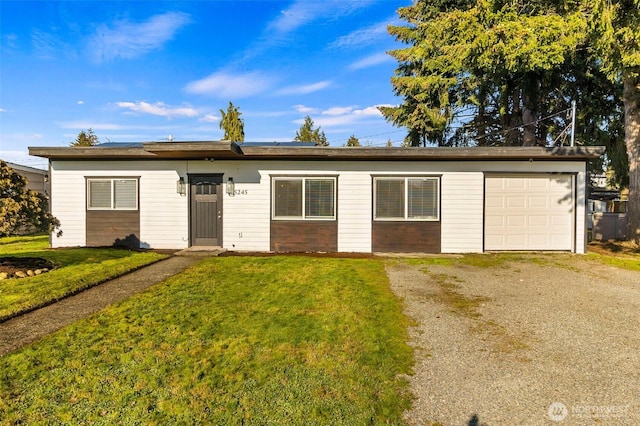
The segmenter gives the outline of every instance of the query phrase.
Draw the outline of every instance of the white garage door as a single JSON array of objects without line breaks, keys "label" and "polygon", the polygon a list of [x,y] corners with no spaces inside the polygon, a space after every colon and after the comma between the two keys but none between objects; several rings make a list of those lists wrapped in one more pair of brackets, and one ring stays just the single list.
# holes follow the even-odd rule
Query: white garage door
[{"label": "white garage door", "polygon": [[537,175],[486,175],[485,180],[485,250],[572,250],[574,227],[574,198],[573,179],[571,175],[560,175],[541,174]]}]

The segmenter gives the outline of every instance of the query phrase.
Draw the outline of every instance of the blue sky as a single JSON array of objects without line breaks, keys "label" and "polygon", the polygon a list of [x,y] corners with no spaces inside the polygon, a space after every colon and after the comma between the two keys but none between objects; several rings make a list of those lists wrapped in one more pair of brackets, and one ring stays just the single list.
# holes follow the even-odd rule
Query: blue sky
[{"label": "blue sky", "polygon": [[388,24],[403,24],[397,17],[396,8],[410,4],[410,0],[197,1],[0,1],[0,159],[38,167],[46,166],[46,160],[27,156],[27,146],[67,146],[82,129],[92,128],[102,142],[163,141],[173,134],[174,140],[221,140],[223,133],[219,128],[220,112],[231,100],[244,115],[246,141],[291,141],[306,114],[321,128],[332,146],[343,146],[352,133],[364,144],[383,146],[389,138],[398,146],[406,132],[384,121],[375,106],[398,104],[389,80],[398,64],[384,52],[402,46],[385,31]]}]

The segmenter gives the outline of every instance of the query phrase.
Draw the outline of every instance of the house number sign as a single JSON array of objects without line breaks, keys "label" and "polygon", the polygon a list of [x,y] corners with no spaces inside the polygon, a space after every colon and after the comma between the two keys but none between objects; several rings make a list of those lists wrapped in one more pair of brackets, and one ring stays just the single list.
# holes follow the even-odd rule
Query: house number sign
[{"label": "house number sign", "polygon": [[236,189],[235,191],[234,189],[234,196],[239,195],[248,195],[248,190],[245,189],[241,190]]}]

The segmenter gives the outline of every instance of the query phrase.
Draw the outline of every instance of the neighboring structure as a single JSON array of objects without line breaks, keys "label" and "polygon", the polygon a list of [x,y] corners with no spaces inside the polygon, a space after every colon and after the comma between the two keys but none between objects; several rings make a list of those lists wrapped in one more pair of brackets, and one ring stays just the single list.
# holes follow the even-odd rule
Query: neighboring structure
[{"label": "neighboring structure", "polygon": [[179,249],[194,246],[219,246],[236,251],[313,252],[402,252],[457,253],[502,250],[558,250],[584,253],[586,244],[587,162],[605,152],[603,147],[410,148],[336,148],[278,144],[268,146],[246,143],[240,146],[232,142],[153,142],[138,144],[108,144],[85,148],[30,148],[30,154],[50,159],[51,211],[61,222],[62,237],[52,237],[53,247],[124,244],[144,248]]},{"label": "neighboring structure", "polygon": [[27,179],[27,189],[36,191],[48,197],[47,180],[48,180],[47,171],[40,169],[31,167],[9,162],[5,163],[14,170],[14,171]]},{"label": "neighboring structure", "polygon": [[605,240],[626,240],[628,228],[628,216],[626,212],[626,205],[628,197],[628,189],[619,190],[611,187],[609,184],[609,177],[605,174],[597,176],[591,176],[591,184],[588,201],[588,227],[590,239],[602,241]]}]

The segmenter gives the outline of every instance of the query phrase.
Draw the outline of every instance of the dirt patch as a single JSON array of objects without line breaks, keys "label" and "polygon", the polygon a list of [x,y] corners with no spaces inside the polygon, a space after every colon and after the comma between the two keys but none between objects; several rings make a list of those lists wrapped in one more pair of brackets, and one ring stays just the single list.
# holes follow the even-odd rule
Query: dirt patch
[{"label": "dirt patch", "polygon": [[633,242],[629,241],[593,241],[588,244],[588,251],[604,255],[621,256],[640,255],[640,247]]},{"label": "dirt patch", "polygon": [[46,259],[31,257],[0,257],[0,273],[5,273],[9,277],[16,276],[16,273],[21,272],[27,273],[27,271],[40,271],[40,273],[55,269],[56,265]]}]

